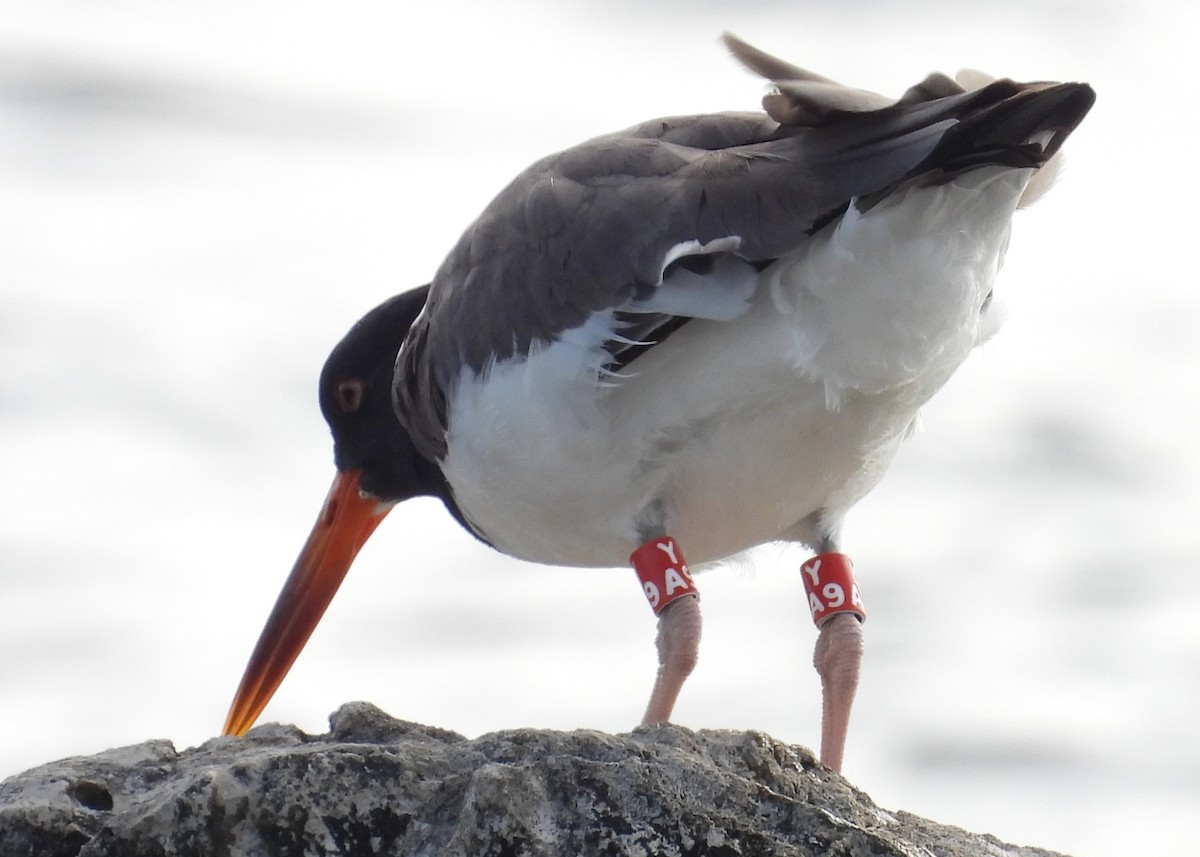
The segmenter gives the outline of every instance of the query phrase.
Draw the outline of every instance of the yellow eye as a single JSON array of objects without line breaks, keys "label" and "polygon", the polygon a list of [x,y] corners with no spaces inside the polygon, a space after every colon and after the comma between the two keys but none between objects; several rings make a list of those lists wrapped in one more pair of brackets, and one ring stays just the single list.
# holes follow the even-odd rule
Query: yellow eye
[{"label": "yellow eye", "polygon": [[357,378],[350,378],[338,382],[335,388],[335,400],[339,408],[345,413],[354,413],[361,407],[364,391],[364,382]]}]

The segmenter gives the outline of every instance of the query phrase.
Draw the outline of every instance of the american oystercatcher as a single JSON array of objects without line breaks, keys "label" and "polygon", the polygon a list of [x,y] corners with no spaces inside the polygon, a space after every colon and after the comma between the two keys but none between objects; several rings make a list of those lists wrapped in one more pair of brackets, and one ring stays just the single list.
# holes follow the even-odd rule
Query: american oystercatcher
[{"label": "american oystercatcher", "polygon": [[701,627],[698,592],[687,563],[708,564],[769,541],[799,541],[818,552],[800,570],[819,632],[814,659],[824,690],[821,761],[839,770],[861,657],[864,610],[848,557],[839,552],[839,529],[847,510],[879,481],[921,407],[997,324],[990,303],[1014,211],[1049,187],[1054,155],[1095,101],[1089,86],[932,75],[896,100],[840,85],[725,36],[734,57],[775,85],[759,112],[659,118],[551,155],[520,174],[467,230],[427,286],[393,297],[363,317],[332,352],[320,376],[320,406],[333,434],[337,478],[258,642],[228,715],[225,733],[241,734],[253,724],[301,650],[364,542],[397,502],[424,494],[439,497],[461,526],[502,552],[529,561],[590,568],[632,564],[658,620],[659,670],[642,723],[665,723],[696,659]]}]

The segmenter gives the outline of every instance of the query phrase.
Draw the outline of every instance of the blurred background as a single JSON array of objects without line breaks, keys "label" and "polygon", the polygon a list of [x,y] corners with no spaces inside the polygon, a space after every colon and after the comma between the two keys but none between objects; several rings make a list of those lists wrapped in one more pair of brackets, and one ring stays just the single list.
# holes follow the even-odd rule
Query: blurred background
[{"label": "blurred background", "polygon": [[[1184,258],[1195,238],[1194,106],[1176,87],[1190,76],[1197,14],[1184,2],[627,2],[392,3],[380,2],[85,2],[9,0],[0,12],[0,778],[53,759],[164,736],[184,748],[216,735],[250,650],[333,477],[329,437],[315,405],[316,376],[327,352],[356,318],[388,295],[426,281],[463,228],[512,176],[540,155],[656,115],[756,107],[764,88],[717,45],[722,29],[843,82],[896,95],[931,70],[971,66],[1020,79],[1089,80],[1099,103],[1069,144],[1066,174],[1052,195],[1019,216],[998,291],[1010,320],[936,398],[885,482],[851,514],[845,535],[870,607],[866,663],[844,772],[880,804],[1024,843],[1095,857],[1160,852],[1194,838],[1200,795],[1200,455],[1200,298]],[[366,698],[396,716],[474,735],[517,726],[626,731],[639,719],[654,673],[654,622],[628,570],[564,570],[520,564],[477,545],[433,503],[413,502],[395,512],[369,545],[266,715],[318,733],[338,703]],[[797,569],[806,554],[779,546],[704,574],[705,634],[700,663],[675,712],[687,727],[754,728],[811,747],[819,738],[819,685],[809,663],[813,639]]]}]

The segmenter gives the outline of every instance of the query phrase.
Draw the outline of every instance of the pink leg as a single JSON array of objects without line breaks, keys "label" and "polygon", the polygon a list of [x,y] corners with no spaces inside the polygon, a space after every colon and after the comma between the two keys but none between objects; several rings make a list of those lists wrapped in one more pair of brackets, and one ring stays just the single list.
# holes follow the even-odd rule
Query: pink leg
[{"label": "pink leg", "polygon": [[698,598],[690,594],[667,605],[660,614],[656,644],[658,652],[659,666],[655,683],[642,723],[648,726],[669,722],[674,705],[684,682],[696,665],[702,624]]},{"label": "pink leg", "polygon": [[823,692],[822,732],[820,762],[837,772],[841,771],[850,713],[857,687],[863,648],[862,626],[858,617],[850,613],[838,613],[825,620],[821,626],[814,653],[814,665],[821,677]]}]

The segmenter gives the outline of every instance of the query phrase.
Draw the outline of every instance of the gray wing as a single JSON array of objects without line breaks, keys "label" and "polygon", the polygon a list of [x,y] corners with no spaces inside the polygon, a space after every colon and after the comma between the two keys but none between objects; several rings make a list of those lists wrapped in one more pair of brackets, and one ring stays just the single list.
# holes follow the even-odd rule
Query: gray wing
[{"label": "gray wing", "polygon": [[[763,100],[768,115],[732,113],[659,119],[592,140],[539,161],[518,176],[470,226],[435,275],[425,312],[412,331],[408,359],[422,361],[397,388],[401,400],[422,400],[427,413],[465,365],[479,371],[489,363],[527,352],[535,343],[546,343],[602,310],[657,313],[650,326],[670,324],[672,315],[688,315],[686,290],[667,309],[656,305],[668,269],[692,256],[718,253],[756,270],[798,248],[857,199],[861,208],[903,182],[936,169],[944,173],[978,164],[981,148],[992,161],[1036,166],[1058,146],[1023,146],[1031,119],[1016,130],[1003,122],[1013,110],[987,121],[988,112],[1038,85],[1019,85],[1005,79],[968,93],[944,75],[931,76],[896,101],[844,87],[726,38],[730,49],[752,70],[773,78],[777,89]],[[700,295],[694,315],[704,316],[708,302]],[[970,119],[975,132],[955,134]]]},{"label": "gray wing", "polygon": [[722,239],[734,239],[722,247],[751,262],[773,259],[801,245],[822,220],[845,208],[848,200],[893,183],[927,155],[936,143],[936,134],[922,129],[901,142],[885,137],[876,145],[850,151],[805,131],[780,135],[783,127],[764,116],[714,115],[668,119],[599,138],[539,161],[516,178],[467,230],[435,275],[427,309],[434,360],[447,367],[465,364],[480,370],[490,358],[508,358],[585,321],[591,313],[647,299],[660,282],[672,249],[692,243],[700,249]]}]

